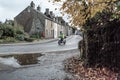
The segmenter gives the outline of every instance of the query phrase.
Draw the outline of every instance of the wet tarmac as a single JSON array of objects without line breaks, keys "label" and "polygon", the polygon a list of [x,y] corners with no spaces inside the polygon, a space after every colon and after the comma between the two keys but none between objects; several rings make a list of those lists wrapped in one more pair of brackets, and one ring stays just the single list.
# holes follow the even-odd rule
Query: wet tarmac
[{"label": "wet tarmac", "polygon": [[76,49],[78,48],[78,43],[81,39],[82,41],[82,37],[81,37],[78,35],[75,35],[71,36],[67,38],[66,39],[66,44],[64,45],[60,45],[62,46],[58,45],[58,41],[55,41],[47,43],[39,44],[40,43],[36,44],[32,43],[34,44],[25,44],[17,45],[19,44],[13,45],[1,45],[0,48],[0,55],[15,54],[21,54],[32,53],[36,53],[49,52],[58,51],[62,51]]}]

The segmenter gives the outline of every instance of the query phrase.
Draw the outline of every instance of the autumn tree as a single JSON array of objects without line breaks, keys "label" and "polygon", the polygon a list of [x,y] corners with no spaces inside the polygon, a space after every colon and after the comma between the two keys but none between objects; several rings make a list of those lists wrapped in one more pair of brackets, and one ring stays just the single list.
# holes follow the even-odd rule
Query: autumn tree
[{"label": "autumn tree", "polygon": [[62,4],[61,10],[63,10],[63,13],[66,13],[70,15],[71,21],[74,25],[81,25],[85,24],[86,20],[93,17],[97,12],[101,12],[105,9],[112,9],[114,4],[118,1],[116,0],[53,0],[56,2],[63,1],[63,6]]}]

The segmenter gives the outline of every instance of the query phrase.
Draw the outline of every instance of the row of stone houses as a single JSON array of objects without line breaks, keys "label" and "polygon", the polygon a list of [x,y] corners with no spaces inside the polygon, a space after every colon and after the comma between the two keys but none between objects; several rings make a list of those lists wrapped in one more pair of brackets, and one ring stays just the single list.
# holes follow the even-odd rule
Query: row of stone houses
[{"label": "row of stone houses", "polygon": [[55,17],[54,13],[47,8],[44,14],[43,12],[42,14],[41,9],[38,5],[37,9],[35,9],[35,5],[33,1],[29,4],[31,5],[26,8],[14,18],[15,24],[16,26],[19,25],[23,26],[25,31],[26,32],[30,34],[30,35],[34,34],[38,34],[42,36],[42,37],[49,38],[57,38],[59,35],[61,30],[66,36],[68,36],[72,34],[72,28],[64,21],[62,17]]}]

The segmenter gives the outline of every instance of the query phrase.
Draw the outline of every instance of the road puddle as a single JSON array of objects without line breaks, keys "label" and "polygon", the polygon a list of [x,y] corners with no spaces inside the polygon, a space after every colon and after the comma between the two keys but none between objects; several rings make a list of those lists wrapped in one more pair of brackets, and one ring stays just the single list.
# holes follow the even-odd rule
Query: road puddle
[{"label": "road puddle", "polygon": [[[11,62],[13,61],[8,60],[11,58],[14,58],[14,62],[15,62],[15,59],[17,63],[22,66],[22,65],[26,65],[37,64],[38,62],[38,57],[39,57],[43,55],[39,53],[34,53],[36,54],[22,54],[12,55],[2,56],[0,57],[4,60],[7,59],[9,59],[7,60]],[[5,61],[4,62],[5,64]],[[13,63],[13,64],[14,64],[15,63]],[[7,62],[7,61],[6,61],[6,62]]]}]

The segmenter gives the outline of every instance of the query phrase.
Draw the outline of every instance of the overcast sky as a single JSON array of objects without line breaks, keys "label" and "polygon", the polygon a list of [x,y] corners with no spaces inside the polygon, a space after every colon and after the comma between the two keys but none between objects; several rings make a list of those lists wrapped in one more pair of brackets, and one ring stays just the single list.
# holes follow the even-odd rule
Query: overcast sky
[{"label": "overcast sky", "polygon": [[[0,1],[0,21],[4,22],[6,19],[12,19],[13,20],[15,16],[16,16],[23,10],[28,6],[31,4],[29,3],[33,0],[1,0]],[[36,8],[39,4],[41,8],[42,13],[43,12],[45,11],[45,8],[48,8],[52,11],[57,15],[60,15],[60,13],[58,9],[56,12],[55,8],[59,8],[60,6],[60,4],[53,5],[53,3],[49,3],[48,0],[34,0],[32,1],[34,1]]]}]

